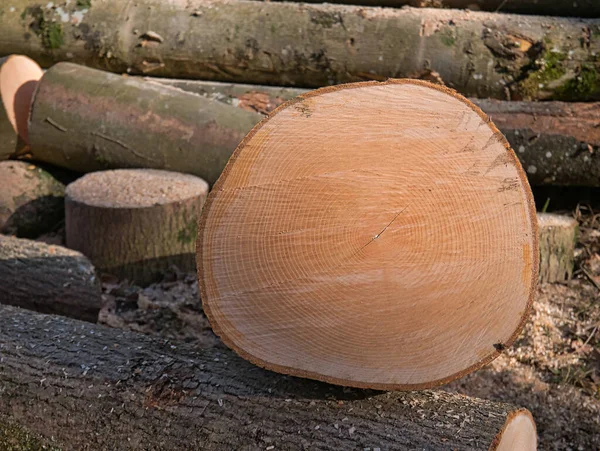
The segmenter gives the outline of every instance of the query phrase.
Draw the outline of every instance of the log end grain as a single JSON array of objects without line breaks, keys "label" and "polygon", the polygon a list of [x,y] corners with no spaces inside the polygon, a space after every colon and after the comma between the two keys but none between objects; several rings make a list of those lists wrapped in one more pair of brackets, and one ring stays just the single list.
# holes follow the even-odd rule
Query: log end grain
[{"label": "log end grain", "polygon": [[64,185],[45,170],[30,163],[19,161],[2,161],[0,165],[0,179],[2,183],[2,189],[0,193],[0,232],[20,237],[33,238],[51,230],[64,219]]},{"label": "log end grain", "polygon": [[578,223],[574,218],[562,215],[546,213],[539,213],[538,218],[540,257],[540,267],[539,272],[540,282],[567,282],[571,277],[573,272],[574,260],[574,251],[577,239],[578,227]]},{"label": "log end grain", "polygon": [[514,341],[528,314],[537,281],[538,256],[536,216],[532,196],[524,172],[506,141],[480,109],[453,91],[421,81],[398,80],[381,83],[370,82],[320,89],[284,105],[259,124],[240,145],[208,198],[200,223],[198,246],[198,272],[204,308],[218,336],[246,359],[273,370],[339,384],[379,389],[421,389],[445,383],[487,364]]},{"label": "log end grain", "polygon": [[194,248],[197,231],[197,220],[207,195],[209,187],[205,181],[195,176],[167,171],[144,169],[123,169],[90,173],[69,185],[66,190],[66,232],[67,246],[80,251],[91,259],[100,271],[116,275],[142,285],[155,281],[166,270],[173,264],[183,270],[195,270]]},{"label": "log end grain", "polygon": [[4,63],[0,69],[0,92],[6,113],[14,129],[28,145],[29,143],[28,130],[28,121],[33,97],[39,81],[43,74],[42,70],[36,62],[25,56],[19,55],[11,55]]},{"label": "log end grain", "polygon": [[40,242],[10,237],[0,236],[0,303],[17,306],[45,313],[53,313],[89,321],[96,322],[101,305],[101,294],[100,285],[93,266],[88,259],[78,252],[58,246],[49,245]]},{"label": "log end grain", "polygon": [[530,451],[537,451],[537,434],[535,422],[530,412],[525,409],[519,409],[509,414],[503,427],[490,446],[490,450],[495,451],[511,451],[515,450]]}]

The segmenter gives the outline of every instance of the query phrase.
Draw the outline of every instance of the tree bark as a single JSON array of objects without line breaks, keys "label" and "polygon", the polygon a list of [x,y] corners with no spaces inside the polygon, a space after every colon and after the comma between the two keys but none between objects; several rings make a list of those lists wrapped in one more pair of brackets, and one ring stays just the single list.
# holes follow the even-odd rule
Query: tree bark
[{"label": "tree bark", "polygon": [[252,361],[281,372],[347,385],[370,388],[415,390],[439,385],[481,367],[513,342],[526,317],[534,294],[538,268],[537,225],[532,195],[522,170],[509,146],[484,113],[463,97],[443,87],[415,80],[392,80],[385,83],[372,82],[324,88],[306,94],[285,105],[255,127],[240,144],[208,198],[200,220],[197,263],[204,310],[222,341]]},{"label": "tree bark", "polygon": [[217,179],[232,152],[248,131],[260,118],[257,114],[230,108],[218,102],[173,88],[128,77],[124,77],[68,63],[52,66],[43,76],[34,99],[29,124],[29,137],[34,158],[81,172],[87,172],[113,168],[138,167],[164,169],[195,174],[212,184]]},{"label": "tree bark", "polygon": [[397,394],[350,389],[279,375],[254,366],[221,347],[201,349],[133,333],[25,311],[9,307],[0,307],[0,342],[2,346],[2,365],[0,369],[0,415],[33,433],[55,438],[54,444],[65,449],[162,449],[246,450],[265,449],[312,449],[329,450],[352,449],[487,449],[502,438],[501,431],[515,419],[531,419],[528,411],[513,406],[436,391]]},{"label": "tree bark", "polygon": [[[502,101],[470,98],[470,100],[484,111],[506,137],[527,172],[528,179],[531,185],[584,186],[596,187],[600,185],[600,112],[600,103],[531,102],[517,101]],[[282,103],[307,92],[302,89],[267,86],[186,80],[159,79],[147,77],[147,81],[170,85],[247,110],[267,114]]]},{"label": "tree bark", "polygon": [[143,169],[133,169],[95,172],[86,175],[68,186],[66,192],[66,241],[68,247],[80,251],[90,259],[98,269],[143,286],[157,281],[172,264],[185,271],[195,271],[195,245],[197,233],[197,222],[208,192],[208,184],[201,179],[190,175],[171,172]]},{"label": "tree bark", "polygon": [[60,6],[42,5],[32,0],[15,0],[15,9],[0,16],[0,54],[17,53],[28,55],[47,67],[58,61],[71,61],[115,72],[158,76],[313,87],[358,81],[417,76],[424,70],[436,70],[445,83],[465,95],[476,97],[587,100],[600,99],[600,83],[595,55],[600,52],[599,20],[522,16],[452,10],[411,8],[387,9],[338,5],[311,5],[292,3],[239,1],[195,2],[190,3],[153,0],[114,2],[106,0],[75,2]]},{"label": "tree bark", "polygon": [[94,268],[87,258],[75,251],[58,246],[49,245],[39,242],[2,236],[0,234],[0,303],[17,306],[46,313],[54,313],[94,322],[96,321],[101,307],[101,292],[99,282],[95,275]]},{"label": "tree bark", "polygon": [[0,192],[0,232],[27,238],[35,238],[45,232],[52,231],[64,218],[64,185],[43,169],[27,162],[11,161],[2,161],[0,165],[0,178],[3,186]]},{"label": "tree bark", "polygon": [[490,100],[474,100],[476,104],[485,111],[507,138],[520,160],[532,185],[567,185],[600,187],[600,104],[594,103],[532,102],[502,102]]},{"label": "tree bark", "polygon": [[538,218],[540,253],[540,282],[567,282],[571,277],[573,272],[574,258],[574,251],[577,239],[578,227],[578,223],[574,218],[566,216],[554,214],[539,213]]},{"label": "tree bark", "polygon": [[[595,18],[600,17],[600,5],[594,0],[580,0],[576,1],[568,0],[331,0],[326,3],[340,3],[373,6],[400,7],[406,6],[421,7],[452,8],[463,8],[475,11],[481,10],[495,12],[527,14],[584,17]],[[307,0],[307,3],[325,3],[321,0]]]}]

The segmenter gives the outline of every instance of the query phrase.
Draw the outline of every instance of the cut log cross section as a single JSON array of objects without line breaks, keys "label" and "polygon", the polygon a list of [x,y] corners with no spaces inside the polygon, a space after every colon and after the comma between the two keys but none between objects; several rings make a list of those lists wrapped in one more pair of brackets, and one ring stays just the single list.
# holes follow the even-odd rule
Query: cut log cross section
[{"label": "cut log cross section", "polygon": [[352,386],[387,389],[420,389],[442,384],[483,366],[513,342],[528,314],[537,279],[538,255],[536,216],[532,196],[521,166],[504,138],[480,110],[456,92],[420,81],[400,80],[383,83],[369,82],[316,90],[284,105],[254,128],[237,149],[208,198],[200,223],[197,264],[204,308],[217,334],[238,353],[261,366],[285,373]]}]

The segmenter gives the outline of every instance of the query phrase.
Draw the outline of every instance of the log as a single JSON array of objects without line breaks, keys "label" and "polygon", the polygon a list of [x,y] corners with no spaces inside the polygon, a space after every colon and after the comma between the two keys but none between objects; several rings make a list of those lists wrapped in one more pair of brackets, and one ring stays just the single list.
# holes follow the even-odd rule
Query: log
[{"label": "log", "polygon": [[517,15],[420,8],[387,9],[340,5],[311,5],[292,3],[243,1],[165,2],[161,0],[144,0],[124,3],[98,0],[70,3],[66,5],[42,4],[33,0],[15,0],[15,9],[0,17],[0,56],[15,53],[28,55],[47,68],[58,61],[69,61],[120,73],[140,74],[172,78],[188,78],[261,84],[317,87],[348,82],[417,76],[424,70],[436,70],[447,85],[467,96],[520,99],[591,100],[600,98],[600,84],[597,71],[599,63],[594,56],[600,52],[600,20]]},{"label": "log", "polygon": [[66,219],[66,242],[68,247],[80,251],[89,258],[100,271],[118,276],[144,286],[156,281],[173,265],[184,271],[195,271],[195,242],[197,234],[197,222],[208,192],[208,184],[198,177],[172,172],[144,169],[125,169],[90,173],[67,186],[65,199]]},{"label": "log", "polygon": [[600,127],[600,103],[529,102],[502,102],[491,100],[478,100],[474,102],[486,112],[507,138],[526,170],[529,181],[532,185],[600,186]]},{"label": "log", "polygon": [[82,172],[116,168],[141,167],[170,170],[195,174],[211,184],[217,179],[229,157],[241,139],[260,119],[259,115],[230,107],[194,94],[128,77],[124,77],[68,63],[54,65],[46,72],[40,81],[29,120],[28,129],[32,152],[35,159]]},{"label": "log", "polygon": [[578,222],[572,217],[557,214],[539,213],[538,217],[540,256],[540,282],[567,282],[571,277],[573,272],[574,260],[574,251],[577,240],[578,226]]},{"label": "log", "polygon": [[329,450],[352,449],[505,449],[517,436],[522,450],[535,450],[536,438],[534,421],[527,410],[508,405],[442,392],[386,393],[349,389],[278,375],[254,366],[218,346],[206,349],[63,318],[37,314],[10,307],[0,307],[0,342],[2,346],[2,365],[0,369],[0,415],[33,433],[54,438],[53,444],[64,449],[146,449],[151,450],[202,449],[207,450],[310,449]]},{"label": "log", "polygon": [[[600,185],[600,127],[600,103],[586,103],[503,101],[471,98],[469,99],[491,117],[495,124],[506,137],[526,170],[530,185],[586,186],[595,187]],[[145,77],[147,81],[175,86],[186,91],[194,92],[236,107],[265,114],[269,113],[282,103],[307,92],[301,89],[243,84],[231,84],[191,80],[174,80]]]},{"label": "log", "polygon": [[210,194],[200,220],[197,265],[204,309],[214,329],[227,345],[257,364],[278,371],[344,385],[383,389],[423,389],[447,382],[487,364],[514,341],[528,313],[537,280],[538,256],[535,208],[526,177],[507,142],[480,109],[455,92],[423,81],[398,80],[385,83],[371,82],[319,89],[295,99],[256,126],[238,147]]},{"label": "log", "polygon": [[[596,18],[600,17],[600,5],[594,0],[471,0],[328,0],[327,3],[339,3],[372,6],[399,7],[407,6],[420,7],[454,8],[467,9],[474,11],[480,10],[485,11],[510,13],[581,17]],[[323,0],[306,0],[307,3],[323,3]]]},{"label": "log", "polygon": [[[14,154],[21,150],[24,145],[22,142],[18,144],[19,140],[17,135],[9,120],[6,112],[4,108],[0,107],[0,161],[3,161],[9,158]],[[2,66],[8,57],[0,58],[0,72]],[[2,102],[1,90],[0,91],[0,106],[4,104]]]},{"label": "log", "polygon": [[94,268],[87,258],[78,252],[68,249],[35,241],[4,236],[0,235],[0,303],[17,306],[45,313],[54,313],[88,321],[96,322],[101,305],[101,293],[99,281],[96,277]]},{"label": "log", "polygon": [[44,233],[53,230],[64,218],[64,185],[47,171],[30,163],[17,161],[1,161],[0,166],[0,178],[3,187],[0,193],[0,232],[28,238],[35,238]]}]

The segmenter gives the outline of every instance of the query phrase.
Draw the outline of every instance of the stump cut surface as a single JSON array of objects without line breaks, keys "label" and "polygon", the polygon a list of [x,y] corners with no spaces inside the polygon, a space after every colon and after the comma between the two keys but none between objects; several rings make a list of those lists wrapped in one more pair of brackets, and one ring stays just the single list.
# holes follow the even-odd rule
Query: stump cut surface
[{"label": "stump cut surface", "polygon": [[538,260],[537,227],[533,199],[522,168],[502,135],[480,110],[456,92],[419,81],[395,80],[382,83],[370,82],[319,89],[283,105],[254,128],[237,149],[208,198],[200,223],[198,246],[198,270],[204,308],[214,328],[226,344],[253,362],[276,371],[352,386],[388,389],[418,389],[442,384],[467,373],[492,360],[515,339],[529,311],[537,277]]}]

